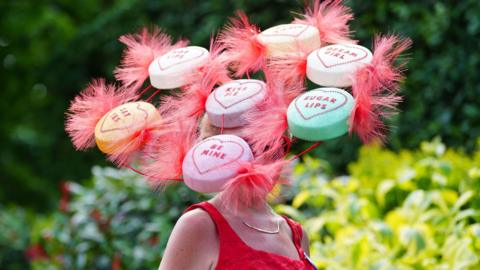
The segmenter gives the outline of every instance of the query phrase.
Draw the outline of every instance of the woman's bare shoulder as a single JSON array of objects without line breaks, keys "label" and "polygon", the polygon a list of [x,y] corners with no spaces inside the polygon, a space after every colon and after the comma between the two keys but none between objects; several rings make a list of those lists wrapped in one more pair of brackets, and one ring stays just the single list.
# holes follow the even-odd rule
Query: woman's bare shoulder
[{"label": "woman's bare shoulder", "polygon": [[218,250],[219,243],[214,222],[206,212],[200,209],[194,209],[180,216],[171,234],[159,269],[210,269],[212,264],[215,263],[216,257]]},{"label": "woman's bare shoulder", "polygon": [[179,227],[183,229],[192,230],[216,233],[215,224],[209,214],[205,211],[199,208],[197,208],[187,212],[180,217],[175,226],[175,227]]}]

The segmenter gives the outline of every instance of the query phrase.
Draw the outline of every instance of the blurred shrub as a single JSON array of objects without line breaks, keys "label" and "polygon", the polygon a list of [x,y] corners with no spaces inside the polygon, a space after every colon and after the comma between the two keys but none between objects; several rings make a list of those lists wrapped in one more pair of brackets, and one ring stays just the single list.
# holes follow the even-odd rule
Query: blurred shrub
[{"label": "blurred shrub", "polygon": [[[304,162],[296,165],[294,174],[296,194],[291,203],[275,205],[277,212],[288,214],[302,223],[310,237],[312,257],[321,269],[424,270],[471,270],[480,268],[480,168],[480,148],[472,155],[446,148],[439,140],[422,143],[419,150],[405,150],[397,153],[374,146],[363,147],[358,160],[349,166],[350,175],[331,179],[331,169],[326,161],[305,157]],[[95,167],[92,187],[69,183],[68,188],[70,196],[62,199],[64,206],[57,212],[43,218],[36,218],[31,232],[28,253],[34,269],[152,269],[157,268],[171,230],[182,211],[190,204],[207,199],[190,191],[182,185],[171,186],[159,194],[153,192],[142,178],[129,171]],[[25,239],[18,247],[25,246]]]},{"label": "blurred shrub", "polygon": [[144,179],[129,171],[95,167],[93,171],[93,187],[82,186],[74,183],[67,184],[70,196],[63,210],[41,219],[36,220],[31,233],[31,242],[38,252],[31,257],[33,269],[156,269],[161,259],[163,249],[166,245],[170,233],[176,221],[186,207],[202,198],[190,191],[184,186],[170,186],[160,193],[153,192]]},{"label": "blurred shrub", "polygon": [[350,176],[338,177],[329,182],[321,173],[325,163],[316,159],[307,159],[296,167],[295,177],[300,181],[299,192],[295,197],[291,206],[281,205],[277,206],[277,210],[291,215],[301,222],[310,236],[312,257],[322,269],[340,269],[443,270],[467,270],[480,269],[480,187],[480,148],[472,156],[447,148],[437,139],[431,142],[422,142],[420,150],[412,151],[406,150],[396,153],[374,146],[361,148],[359,160],[349,165]]},{"label": "blurred shrub", "polygon": [[29,222],[33,221],[33,216],[21,208],[17,207],[5,207],[0,204],[0,269],[17,270],[28,269],[28,257],[33,249],[28,249],[29,241],[29,229],[30,231]]}]

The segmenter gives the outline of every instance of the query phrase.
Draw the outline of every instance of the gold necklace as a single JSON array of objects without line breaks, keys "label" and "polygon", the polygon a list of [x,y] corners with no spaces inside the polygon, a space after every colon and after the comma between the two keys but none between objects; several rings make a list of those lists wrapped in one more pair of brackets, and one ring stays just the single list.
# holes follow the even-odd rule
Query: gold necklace
[{"label": "gold necklace", "polygon": [[[226,211],[233,215],[233,216],[237,218],[246,226],[252,229],[262,233],[271,234],[278,234],[280,231],[280,220],[281,219],[277,218],[277,226],[276,230],[271,231],[269,230],[262,229],[249,224],[237,215],[233,214],[228,208],[223,207],[223,205],[222,204],[222,208]],[[268,205],[271,214],[275,215],[273,209],[269,206]]]},{"label": "gold necklace", "polygon": [[250,228],[263,233],[270,234],[278,234],[280,230],[280,220],[277,220],[277,229],[272,231],[267,230],[255,227],[255,226],[249,224],[243,220],[239,218],[242,222],[245,225]]}]

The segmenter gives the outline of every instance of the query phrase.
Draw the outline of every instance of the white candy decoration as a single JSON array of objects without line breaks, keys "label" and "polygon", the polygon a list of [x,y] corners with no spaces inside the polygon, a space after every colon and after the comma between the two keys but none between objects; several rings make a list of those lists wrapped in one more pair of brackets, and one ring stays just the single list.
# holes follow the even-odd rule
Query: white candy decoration
[{"label": "white candy decoration", "polygon": [[320,47],[320,38],[318,29],[312,26],[301,24],[282,24],[268,29],[260,33],[258,36],[259,41],[266,45],[268,56],[274,56],[283,55],[289,53],[294,53],[298,51],[299,47],[308,52],[309,52]]},{"label": "white candy decoration", "polygon": [[340,87],[348,87],[352,85],[352,79],[357,69],[371,62],[373,57],[371,52],[366,48],[358,45],[336,44],[318,49],[310,53],[307,59],[307,77],[313,82],[321,86]]},{"label": "white candy decoration", "polygon": [[171,89],[183,86],[187,83],[189,78],[196,69],[206,63],[210,53],[204,48],[196,46],[190,46],[188,47],[175,49],[157,58],[150,64],[149,69],[150,81],[153,86],[158,89]]}]

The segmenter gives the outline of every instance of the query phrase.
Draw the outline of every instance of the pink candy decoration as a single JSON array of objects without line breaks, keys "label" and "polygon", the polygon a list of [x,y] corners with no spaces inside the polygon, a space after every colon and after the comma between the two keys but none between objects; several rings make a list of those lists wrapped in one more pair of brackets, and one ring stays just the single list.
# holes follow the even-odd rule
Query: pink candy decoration
[{"label": "pink candy decoration", "polygon": [[232,128],[244,126],[248,123],[243,115],[248,112],[256,109],[256,105],[264,99],[266,95],[266,86],[264,82],[257,80],[235,80],[222,85],[213,91],[209,96],[206,103],[206,111],[211,124],[218,127]]},{"label": "pink candy decoration", "polygon": [[237,175],[237,170],[243,162],[247,162],[253,160],[253,155],[248,144],[242,138],[232,135],[218,135],[206,139],[194,146],[187,154],[183,162],[183,175],[185,184],[195,191],[208,193],[221,191],[225,183],[233,178]]}]

